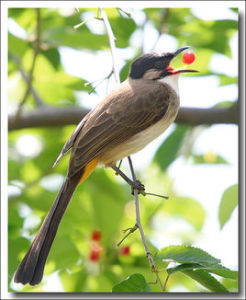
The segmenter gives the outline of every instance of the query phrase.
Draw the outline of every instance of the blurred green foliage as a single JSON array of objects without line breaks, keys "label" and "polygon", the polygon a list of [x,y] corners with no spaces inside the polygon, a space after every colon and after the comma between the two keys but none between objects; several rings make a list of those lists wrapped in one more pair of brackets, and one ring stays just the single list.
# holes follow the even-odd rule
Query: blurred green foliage
[{"label": "blurred green foliage", "polygon": [[[156,280],[150,270],[138,232],[127,239],[124,245],[117,247],[117,243],[122,237],[120,230],[135,224],[135,211],[130,188],[117,179],[113,171],[98,169],[77,189],[61,224],[45,268],[45,275],[50,275],[57,271],[65,292],[96,292],[145,291],[160,292],[159,285],[149,283]],[[23,129],[9,133],[9,162],[8,169],[10,193],[9,198],[9,235],[9,275],[9,290],[15,292],[19,290],[11,284],[14,273],[57,194],[67,167],[68,156],[53,170],[52,165],[74,126],[68,126],[63,128],[47,128]],[[63,67],[60,52],[60,46],[83,51],[88,50],[95,54],[100,50],[109,51],[108,38],[105,31],[101,34],[93,32],[88,25],[90,21],[101,26],[97,8],[80,8],[79,13],[74,9],[41,8],[41,43],[33,74],[32,86],[46,105],[61,106],[76,106],[76,91],[90,91],[83,79],[67,74]],[[160,35],[167,33],[177,40],[179,46],[192,45],[195,49],[198,59],[194,64],[194,68],[199,67],[200,72],[198,76],[211,75],[210,62],[212,55],[218,53],[231,57],[230,38],[238,31],[238,22],[231,20],[204,21],[195,16],[189,8],[148,8],[141,10],[146,22],[141,24],[135,20],[134,13],[129,16],[119,9],[107,8],[106,12],[116,38],[116,47],[124,49],[131,47],[131,38],[136,31],[142,32],[147,22],[157,29]],[[192,157],[194,163],[227,163],[221,156],[195,155],[191,147],[188,154],[183,148],[193,129],[178,125],[157,151],[152,164],[140,177],[148,186],[148,190],[171,195],[172,201],[158,201],[152,197],[141,198],[142,222],[147,235],[151,237],[154,232],[153,219],[159,214],[185,221],[192,226],[193,234],[199,234],[203,227],[206,215],[202,205],[196,200],[177,194],[173,188],[173,183],[167,172],[168,168],[178,156]],[[37,20],[37,10],[33,8],[9,8],[9,18],[19,25],[25,33],[25,38],[11,32],[8,35],[8,75],[12,83],[9,89],[9,106],[16,109],[23,98],[26,88],[26,83],[20,75],[20,69],[28,75],[33,60]],[[211,279],[208,271],[202,270],[199,274],[191,268],[174,273],[169,279],[167,288],[169,292],[178,284],[193,292],[201,291],[201,287],[188,277],[193,278],[210,290],[219,291],[218,284]],[[91,241],[91,233],[95,230],[100,230],[102,238],[100,244],[101,249],[99,261],[90,261]],[[20,138],[30,136],[38,140],[40,144],[39,151],[29,154],[22,153],[20,145],[29,141]],[[224,204],[230,195],[228,190],[222,198],[220,217],[221,227],[227,221],[234,206],[226,213]],[[215,73],[223,85],[237,83],[237,78]],[[41,292],[47,279],[45,276],[43,282],[37,287],[25,286],[20,290],[24,292]],[[31,110],[36,107],[31,93],[26,100],[24,110]],[[121,70],[121,81],[128,76],[131,58]],[[228,279],[223,281],[224,286],[235,291],[235,285]],[[130,253],[124,256],[120,250],[126,245],[130,245]],[[169,265],[161,260],[156,262],[160,269]],[[160,274],[160,278],[164,282],[168,273],[164,269]],[[142,44],[135,51],[135,58],[142,52]],[[83,21],[86,22],[77,31],[72,28]],[[89,12],[94,19],[89,21],[83,16]],[[154,255],[159,251],[149,242]],[[189,254],[186,263],[195,263]],[[214,287],[208,284],[206,276],[213,281]],[[185,242],[190,232],[180,238]],[[176,260],[181,264],[185,261]]]}]

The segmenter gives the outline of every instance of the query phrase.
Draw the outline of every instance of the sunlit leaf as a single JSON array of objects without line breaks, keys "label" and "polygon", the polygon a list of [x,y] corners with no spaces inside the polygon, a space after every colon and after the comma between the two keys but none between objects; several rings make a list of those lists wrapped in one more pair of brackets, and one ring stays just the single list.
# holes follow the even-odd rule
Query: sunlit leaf
[{"label": "sunlit leaf", "polygon": [[172,274],[179,271],[190,270],[206,269],[208,272],[213,273],[225,278],[236,279],[238,278],[238,272],[236,271],[231,270],[227,268],[226,268],[219,264],[215,264],[213,267],[209,266],[204,266],[200,264],[192,263],[183,263],[185,264],[181,264],[176,267],[170,268],[167,269],[168,274]]},{"label": "sunlit leaf", "polygon": [[198,230],[201,230],[203,226],[206,214],[204,209],[200,203],[192,198],[180,196],[175,196],[173,195],[170,200],[165,201],[164,206],[163,204],[162,210],[166,213],[185,219],[188,222]]},{"label": "sunlit leaf", "polygon": [[192,157],[193,163],[198,164],[228,164],[228,161],[224,159],[221,155],[216,154],[215,152],[209,151],[201,155],[192,155]]},{"label": "sunlit leaf", "polygon": [[214,292],[222,293],[229,292],[219,281],[205,270],[194,270],[196,271],[190,270],[184,270],[186,271],[182,271],[182,272],[198,282],[199,283],[211,291]]},{"label": "sunlit leaf", "polygon": [[140,293],[141,292],[149,292],[151,291],[149,286],[146,282],[145,278],[140,274],[133,274],[128,278],[112,288],[112,292],[119,293],[126,292],[131,293],[136,292]]},{"label": "sunlit leaf", "polygon": [[239,185],[235,184],[225,190],[222,196],[222,197],[219,208],[219,216],[218,214],[220,225],[221,230],[230,218],[231,215],[235,208],[238,204],[238,186]]},{"label": "sunlit leaf", "polygon": [[156,259],[161,259],[174,261],[180,263],[194,263],[203,265],[208,267],[216,265],[220,263],[220,260],[212,256],[203,250],[199,248],[188,246],[168,246],[170,247],[163,248],[161,249],[156,257]]},{"label": "sunlit leaf", "polygon": [[29,43],[17,37],[10,33],[8,35],[8,50],[10,54],[10,59],[11,57],[11,55],[17,56],[17,59],[20,59],[30,47]]}]

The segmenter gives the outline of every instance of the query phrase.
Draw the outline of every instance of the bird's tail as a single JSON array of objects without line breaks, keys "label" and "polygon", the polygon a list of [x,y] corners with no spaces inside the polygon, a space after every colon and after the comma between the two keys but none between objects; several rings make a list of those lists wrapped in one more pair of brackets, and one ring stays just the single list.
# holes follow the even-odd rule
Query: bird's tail
[{"label": "bird's tail", "polygon": [[38,284],[42,280],[45,263],[47,258],[61,220],[72,196],[84,173],[83,169],[77,173],[71,178],[66,178],[48,214],[44,220],[40,229],[38,233],[24,258],[18,268],[15,275],[14,281],[18,283],[34,285]]}]

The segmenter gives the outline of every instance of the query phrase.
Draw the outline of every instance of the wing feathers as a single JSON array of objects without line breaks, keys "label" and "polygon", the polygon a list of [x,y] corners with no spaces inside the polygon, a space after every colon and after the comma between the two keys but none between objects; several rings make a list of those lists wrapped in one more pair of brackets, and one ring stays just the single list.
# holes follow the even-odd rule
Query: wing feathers
[{"label": "wing feathers", "polygon": [[[72,176],[82,168],[90,161],[105,151],[109,150],[113,147],[122,143],[141,131],[152,125],[163,117],[167,111],[170,101],[168,88],[162,84],[146,82],[146,86],[135,84],[136,85],[122,84],[117,92],[112,93],[90,113],[90,116],[77,132],[76,136],[71,139],[73,144],[69,167],[69,176]],[[66,152],[71,143],[68,143],[68,146],[64,147]]]}]

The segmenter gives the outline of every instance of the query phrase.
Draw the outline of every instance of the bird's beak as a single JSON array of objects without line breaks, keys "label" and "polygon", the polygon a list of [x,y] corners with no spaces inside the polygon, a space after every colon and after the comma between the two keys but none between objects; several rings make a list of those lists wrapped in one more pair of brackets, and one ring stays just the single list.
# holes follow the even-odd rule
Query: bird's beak
[{"label": "bird's beak", "polygon": [[[169,73],[171,73],[173,75],[181,73],[195,72],[199,72],[199,71],[192,69],[185,69],[185,66],[181,68],[177,69],[175,69],[170,66],[168,68]],[[188,46],[178,49],[175,53],[174,51],[174,55],[173,59],[175,57],[179,54],[185,50],[190,49],[188,48],[192,48],[189,46]]]}]

